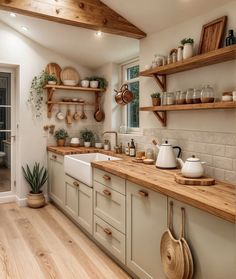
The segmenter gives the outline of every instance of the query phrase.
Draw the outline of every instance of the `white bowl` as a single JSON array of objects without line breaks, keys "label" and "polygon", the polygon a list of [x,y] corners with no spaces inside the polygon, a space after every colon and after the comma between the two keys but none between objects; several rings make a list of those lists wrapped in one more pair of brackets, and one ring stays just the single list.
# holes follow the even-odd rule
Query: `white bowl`
[{"label": "white bowl", "polygon": [[79,144],[80,142],[79,138],[71,138],[71,139],[70,143],[73,144]]},{"label": "white bowl", "polygon": [[55,81],[48,81],[47,83],[50,85],[56,85],[58,83]]},{"label": "white bowl", "polygon": [[98,83],[99,85],[98,81],[90,81],[90,87],[93,88],[98,88]]},{"label": "white bowl", "polygon": [[75,86],[77,84],[75,80],[63,80],[63,84],[67,86]]},{"label": "white bowl", "polygon": [[90,80],[82,80],[81,83],[82,88],[83,87],[87,87],[85,88],[89,87],[90,82],[88,81]]},{"label": "white bowl", "polygon": [[95,143],[95,147],[101,149],[103,147],[103,143]]}]

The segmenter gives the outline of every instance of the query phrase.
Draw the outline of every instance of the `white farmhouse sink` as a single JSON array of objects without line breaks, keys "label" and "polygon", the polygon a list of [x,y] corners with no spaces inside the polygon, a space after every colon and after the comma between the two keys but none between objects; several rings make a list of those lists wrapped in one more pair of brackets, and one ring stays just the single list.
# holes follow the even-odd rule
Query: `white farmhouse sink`
[{"label": "white farmhouse sink", "polygon": [[64,167],[65,173],[74,178],[82,182],[91,187],[92,187],[92,171],[91,162],[94,161],[102,161],[117,160],[121,160],[120,158],[109,156],[103,154],[97,153],[86,153],[88,154],[83,154],[69,155],[65,156],[64,163]]}]

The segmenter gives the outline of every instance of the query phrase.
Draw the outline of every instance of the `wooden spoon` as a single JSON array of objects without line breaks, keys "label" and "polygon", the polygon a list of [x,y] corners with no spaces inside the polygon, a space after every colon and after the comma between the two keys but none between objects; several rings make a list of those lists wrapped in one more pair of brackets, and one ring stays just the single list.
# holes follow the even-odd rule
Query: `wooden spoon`
[{"label": "wooden spoon", "polygon": [[104,112],[101,110],[101,106],[100,99],[101,99],[99,96],[98,101],[98,108],[96,112],[95,110],[94,117],[97,122],[100,122],[104,120],[105,116]]},{"label": "wooden spoon", "polygon": [[87,117],[84,110],[84,104],[82,104],[82,112],[80,116],[80,119],[87,119]]},{"label": "wooden spoon", "polygon": [[68,107],[67,111],[66,120],[67,120],[67,124],[70,125],[72,124],[72,118],[70,109]]},{"label": "wooden spoon", "polygon": [[73,116],[73,119],[77,121],[80,119],[80,116],[77,110],[77,105],[75,105],[75,112]]}]

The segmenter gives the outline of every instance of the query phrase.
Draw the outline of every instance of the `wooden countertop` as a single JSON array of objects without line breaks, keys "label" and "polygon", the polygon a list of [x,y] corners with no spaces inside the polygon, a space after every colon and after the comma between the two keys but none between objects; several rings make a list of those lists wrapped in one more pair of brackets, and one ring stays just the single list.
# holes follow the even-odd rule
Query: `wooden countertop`
[{"label": "wooden countertop", "polygon": [[236,216],[236,191],[235,193],[236,186],[229,184],[217,181],[215,185],[211,186],[187,186],[178,184],[174,180],[174,175],[178,170],[162,170],[158,169],[153,165],[146,165],[132,162],[130,157],[123,155],[116,155],[114,152],[101,150],[100,149],[79,147],[80,148],[64,147],[48,147],[48,151],[50,151],[62,155],[97,152],[121,157],[123,160],[104,162],[92,162],[93,167],[103,170],[155,191],[200,209],[235,224]]}]

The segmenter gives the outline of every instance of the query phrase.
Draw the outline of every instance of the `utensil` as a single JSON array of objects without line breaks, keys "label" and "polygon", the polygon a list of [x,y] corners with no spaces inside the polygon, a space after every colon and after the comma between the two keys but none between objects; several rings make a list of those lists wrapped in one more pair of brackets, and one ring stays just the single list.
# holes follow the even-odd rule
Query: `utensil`
[{"label": "utensil", "polygon": [[54,74],[57,79],[57,84],[61,84],[61,80],[60,75],[62,70],[60,66],[56,63],[50,63],[46,66],[45,71],[48,72],[50,75]]},{"label": "utensil", "polygon": [[176,146],[172,147],[172,145],[168,143],[167,139],[164,144],[158,145],[158,144],[154,139],[153,142],[159,150],[156,162],[156,166],[157,168],[166,169],[175,169],[177,166],[177,160],[176,155],[174,151],[174,149],[178,149],[179,151],[177,157],[179,157],[181,153],[181,148],[178,146]]},{"label": "utensil", "polygon": [[101,105],[100,101],[101,99],[102,98],[98,97],[98,108],[96,112],[95,110],[94,117],[97,122],[100,122],[104,120],[105,116],[104,112],[101,110]]},{"label": "utensil", "polygon": [[75,68],[71,67],[66,67],[62,69],[60,76],[63,83],[64,84],[68,84],[69,81],[70,86],[74,86],[78,84],[79,82],[79,74]]},{"label": "utensil", "polygon": [[77,121],[79,120],[80,116],[77,110],[77,105],[75,105],[75,112],[73,116],[73,119]]},{"label": "utensil", "polygon": [[184,272],[183,279],[191,279],[193,276],[194,271],[194,267],[192,255],[190,248],[185,238],[185,208],[182,207],[181,209],[182,217],[182,222],[180,239],[182,243],[183,249],[185,267]]},{"label": "utensil", "polygon": [[195,157],[195,155],[192,155],[192,157],[187,159],[185,162],[180,158],[177,158],[177,159],[181,166],[181,172],[184,177],[191,178],[200,178],[202,177],[204,173],[204,169],[203,166],[205,163],[206,162],[201,162],[200,159]]},{"label": "utensil", "polygon": [[59,110],[56,115],[56,118],[60,120],[63,120],[65,117],[61,110],[61,106],[59,104]]},{"label": "utensil", "polygon": [[168,279],[182,279],[184,274],[184,260],[183,247],[182,243],[180,239],[175,239],[172,233],[173,229],[173,203],[171,200],[168,212],[168,228],[166,232],[165,231],[161,239],[161,243],[160,248],[162,265],[163,265],[164,272]]},{"label": "utensil", "polygon": [[68,107],[67,111],[66,120],[68,125],[71,125],[72,123],[72,118],[70,109]]},{"label": "utensil", "polygon": [[87,119],[87,117],[84,110],[84,104],[82,104],[82,111],[80,117],[80,119]]}]

